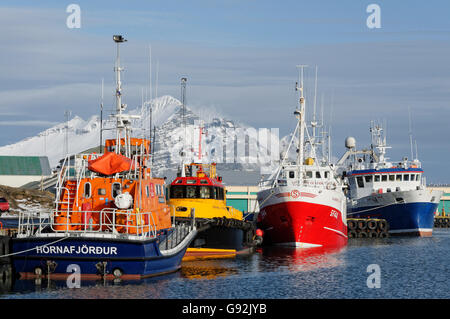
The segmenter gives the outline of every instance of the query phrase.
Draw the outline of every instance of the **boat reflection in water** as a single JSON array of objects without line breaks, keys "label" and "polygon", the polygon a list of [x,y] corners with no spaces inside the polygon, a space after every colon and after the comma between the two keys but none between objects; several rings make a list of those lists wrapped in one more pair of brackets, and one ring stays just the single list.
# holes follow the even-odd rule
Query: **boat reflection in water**
[{"label": "boat reflection in water", "polygon": [[214,279],[220,277],[226,277],[232,275],[236,275],[240,272],[238,268],[234,266],[227,266],[228,263],[224,263],[220,260],[202,260],[204,261],[188,262],[183,262],[181,270],[181,277],[189,279]]},{"label": "boat reflection in water", "polygon": [[345,250],[345,247],[318,247],[305,249],[290,247],[268,246],[258,249],[257,251],[261,256],[260,266],[262,267],[261,271],[282,271],[283,269],[296,272],[316,270],[322,268],[333,268],[344,264],[344,260],[339,257],[339,253]]}]

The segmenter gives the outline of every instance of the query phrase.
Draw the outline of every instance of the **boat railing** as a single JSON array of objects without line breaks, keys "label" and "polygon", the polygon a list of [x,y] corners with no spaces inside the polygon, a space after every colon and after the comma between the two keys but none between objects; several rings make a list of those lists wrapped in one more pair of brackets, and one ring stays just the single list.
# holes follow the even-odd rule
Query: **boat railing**
[{"label": "boat railing", "polygon": [[[167,233],[166,237],[162,239],[159,246],[161,250],[169,250],[177,246],[180,242],[184,240],[186,236],[190,233],[195,226],[196,225],[195,220],[195,208],[191,208],[190,213],[190,221],[188,224],[185,222],[178,223],[175,228],[175,215],[173,216],[174,223],[171,231]],[[171,205],[171,211],[175,212],[176,206]]]},{"label": "boat railing", "polygon": [[[155,237],[157,230],[155,219],[152,212],[137,212],[133,209],[121,210],[114,208],[105,208],[100,211],[79,211],[71,212],[73,218],[65,218],[61,222],[57,217],[62,215],[62,211],[54,211],[50,218],[34,218],[28,213],[19,213],[18,235],[25,236],[37,235],[46,232],[66,234],[83,233],[95,233],[138,236],[143,237]],[[77,221],[73,219],[75,213],[77,217]]]},{"label": "boat railing", "polygon": [[280,179],[276,180],[272,179],[271,180],[267,180],[259,182],[259,188],[263,189],[268,188],[282,186],[294,186],[298,187],[302,186],[316,188],[321,188],[325,187],[330,188],[335,188],[339,186],[339,183],[333,179],[316,180],[312,179],[311,180],[307,179],[300,179],[302,180],[294,179],[290,180],[284,179]]}]

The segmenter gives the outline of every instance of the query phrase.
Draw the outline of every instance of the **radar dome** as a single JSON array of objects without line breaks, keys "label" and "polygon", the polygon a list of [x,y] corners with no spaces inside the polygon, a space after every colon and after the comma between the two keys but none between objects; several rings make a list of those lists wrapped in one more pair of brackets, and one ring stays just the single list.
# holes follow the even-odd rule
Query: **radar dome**
[{"label": "radar dome", "polygon": [[354,137],[347,137],[345,141],[345,146],[346,148],[351,149],[356,147],[356,141]]}]

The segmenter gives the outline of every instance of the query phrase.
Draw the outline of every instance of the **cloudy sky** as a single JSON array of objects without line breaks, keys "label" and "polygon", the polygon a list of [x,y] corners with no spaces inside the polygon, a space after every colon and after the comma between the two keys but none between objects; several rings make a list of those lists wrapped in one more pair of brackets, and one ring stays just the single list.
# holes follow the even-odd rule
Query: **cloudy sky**
[{"label": "cloudy sky", "polygon": [[[417,141],[419,157],[427,174],[427,182],[450,183],[448,163],[450,156],[450,139],[448,127],[450,116],[450,25],[448,1],[330,1],[255,1],[249,0],[207,1],[16,1],[3,0],[0,5],[0,25],[2,30],[0,88],[0,146],[14,143],[64,120],[65,110],[85,118],[99,113],[102,77],[105,83],[105,106],[113,106],[115,45],[112,40],[112,34],[122,34],[129,40],[121,49],[121,60],[126,69],[123,75],[125,101],[132,109],[140,104],[142,89],[149,95],[149,45],[152,52],[153,90],[156,82],[155,69],[159,64],[158,95],[168,94],[180,98],[180,77],[188,76],[187,100],[189,105],[214,108],[227,117],[260,128],[280,128],[280,135],[289,134],[296,124],[292,114],[297,102],[294,87],[298,74],[295,65],[304,64],[311,66],[306,71],[307,106],[310,116],[313,104],[314,66],[318,65],[318,109],[323,95],[325,121],[332,126],[333,152],[336,157],[342,156],[345,136],[355,136],[360,147],[369,143],[368,128],[371,120],[386,121],[390,156],[394,161],[410,154],[408,108],[411,109],[413,139]],[[367,28],[367,5],[377,3],[381,10],[381,29]],[[81,28],[67,28],[67,7],[72,3],[80,5]]]}]

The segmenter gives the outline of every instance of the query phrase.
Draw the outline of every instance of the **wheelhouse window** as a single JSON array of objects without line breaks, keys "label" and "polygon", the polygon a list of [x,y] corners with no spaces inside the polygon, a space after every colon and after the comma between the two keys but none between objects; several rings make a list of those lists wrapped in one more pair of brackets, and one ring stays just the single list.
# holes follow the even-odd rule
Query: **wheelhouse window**
[{"label": "wheelhouse window", "polygon": [[402,174],[397,174],[396,177],[396,181],[402,181]]},{"label": "wheelhouse window", "polygon": [[211,190],[209,186],[200,186],[200,198],[205,199],[209,199],[211,196]]},{"label": "wheelhouse window", "polygon": [[171,186],[170,189],[170,198],[184,198],[184,186]]},{"label": "wheelhouse window", "polygon": [[394,180],[395,182],[395,175],[394,174],[390,174],[389,177],[389,181],[393,182]]},{"label": "wheelhouse window", "polygon": [[319,179],[321,178],[321,173],[318,171],[316,171],[316,178]]},{"label": "wheelhouse window", "polygon": [[355,179],[357,180],[357,184],[359,188],[363,188],[364,186],[363,177],[361,176],[359,176]]},{"label": "wheelhouse window", "polygon": [[329,172],[327,171],[325,171],[324,174],[325,179],[328,179],[329,177]]},{"label": "wheelhouse window", "polygon": [[312,171],[306,171],[306,178],[310,179],[310,177],[311,179],[313,175]]},{"label": "wheelhouse window", "polygon": [[365,176],[365,182],[367,183],[371,183],[372,182],[373,176],[371,175],[367,175],[369,176]]},{"label": "wheelhouse window", "polygon": [[186,198],[194,198],[198,197],[196,195],[196,186],[186,186]]},{"label": "wheelhouse window", "polygon": [[225,196],[224,198],[224,189],[221,187],[217,187],[218,192],[218,196],[217,199],[222,200],[224,200]]},{"label": "wheelhouse window", "polygon": [[403,178],[405,182],[406,181],[410,181],[409,180],[410,175],[409,174],[405,174]]},{"label": "wheelhouse window", "polygon": [[382,182],[387,182],[388,178],[388,175],[382,175],[381,178]]},{"label": "wheelhouse window", "polygon": [[380,175],[374,175],[374,182],[380,182]]},{"label": "wheelhouse window", "polygon": [[214,186],[206,186],[184,185],[172,185],[170,188],[170,198],[174,199],[177,198],[190,198],[211,199],[215,199],[224,200],[224,189],[220,187]]},{"label": "wheelhouse window", "polygon": [[295,178],[295,171],[289,171],[289,178]]}]

